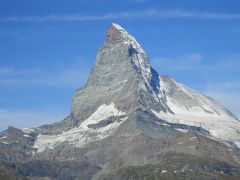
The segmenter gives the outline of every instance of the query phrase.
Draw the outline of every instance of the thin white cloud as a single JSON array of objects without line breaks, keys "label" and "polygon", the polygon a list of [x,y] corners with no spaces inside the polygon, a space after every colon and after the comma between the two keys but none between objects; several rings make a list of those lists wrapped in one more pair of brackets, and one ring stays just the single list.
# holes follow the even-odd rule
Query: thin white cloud
[{"label": "thin white cloud", "polygon": [[37,127],[42,125],[44,124],[48,124],[62,120],[67,116],[67,112],[59,112],[35,111],[27,111],[17,110],[1,109],[0,107],[0,131],[6,130],[8,126],[13,126],[19,128],[33,127]]},{"label": "thin white cloud", "polygon": [[230,71],[237,70],[240,65],[240,54],[234,54],[228,55],[224,57],[218,58],[218,60],[214,63],[210,64],[200,53],[190,53],[184,55],[173,57],[158,57],[152,58],[151,62],[152,62],[153,66],[160,70],[164,67],[164,70],[167,71],[172,72],[172,71],[176,72],[189,71],[196,71],[200,72],[205,71],[212,72],[217,73],[215,72]]},{"label": "thin white cloud", "polygon": [[0,77],[8,75],[12,73],[13,69],[12,68],[8,68],[4,67],[5,68],[0,68]]},{"label": "thin white cloud", "polygon": [[134,3],[144,3],[150,0],[128,0]]},{"label": "thin white cloud", "polygon": [[207,86],[206,86],[208,91],[223,91],[221,90],[228,91],[239,91],[240,93],[240,81],[235,81],[231,82],[232,81],[228,82],[222,82],[207,84]]},{"label": "thin white cloud", "polygon": [[72,22],[91,21],[114,20],[121,19],[152,18],[156,19],[171,18],[186,18],[203,19],[226,20],[240,20],[240,14],[221,13],[211,12],[190,11],[184,10],[162,10],[150,9],[152,10],[133,11],[111,12],[105,14],[95,15],[72,14],[58,15],[37,16],[13,17],[2,17],[0,18],[0,22],[59,22],[57,21],[66,22]]},{"label": "thin white cloud", "polygon": [[1,87],[12,86],[17,87],[30,85],[53,86],[63,87],[78,88],[81,83],[83,79],[82,77],[86,75],[81,73],[81,69],[76,67],[74,68],[62,68],[50,69],[52,70],[47,69],[33,68],[25,69],[9,68],[3,67],[1,68],[0,69],[0,85]]}]

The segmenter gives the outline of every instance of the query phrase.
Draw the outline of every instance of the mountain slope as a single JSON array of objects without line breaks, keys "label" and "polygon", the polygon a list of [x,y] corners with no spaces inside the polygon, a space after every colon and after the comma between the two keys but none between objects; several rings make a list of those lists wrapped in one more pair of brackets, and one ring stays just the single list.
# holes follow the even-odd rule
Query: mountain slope
[{"label": "mountain slope", "polygon": [[[109,177],[115,177],[120,179],[129,178],[134,174],[133,179],[141,179],[141,174],[150,178],[156,171],[156,177],[173,177],[180,174],[184,179],[184,174],[194,178],[200,175],[204,178],[209,179],[216,177],[228,177],[232,178],[239,177],[240,163],[239,145],[240,139],[240,122],[232,113],[214,100],[188,88],[165,76],[160,76],[150,65],[146,53],[133,36],[117,24],[112,24],[107,32],[106,41],[98,52],[95,64],[85,85],[74,93],[71,114],[62,121],[49,125],[45,125],[38,128],[24,129],[9,128],[0,134],[0,160],[9,163],[21,174],[32,177],[47,177],[51,179],[105,179]],[[68,166],[80,168],[77,170]]]},{"label": "mountain slope", "polygon": [[226,142],[233,143],[240,148],[240,122],[238,118],[234,116],[231,112],[224,107],[213,99],[199,93],[177,82],[169,77],[163,76],[160,78],[161,86],[161,90],[165,95],[169,108],[174,112],[174,114],[170,113],[152,111],[156,116],[165,120],[170,123],[175,123],[184,124],[192,126],[201,127],[209,132],[212,137],[219,139]]},{"label": "mountain slope", "polygon": [[0,164],[0,179],[3,180],[27,180],[29,179],[17,173],[12,169],[9,168],[3,164]]}]

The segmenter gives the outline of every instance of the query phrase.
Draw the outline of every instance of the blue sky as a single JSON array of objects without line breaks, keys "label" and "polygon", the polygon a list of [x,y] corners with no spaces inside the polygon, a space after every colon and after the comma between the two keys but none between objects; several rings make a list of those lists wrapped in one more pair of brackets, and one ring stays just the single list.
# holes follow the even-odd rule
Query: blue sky
[{"label": "blue sky", "polygon": [[25,0],[0,0],[0,7],[0,130],[6,129],[10,125],[18,127],[30,127],[61,120],[70,112],[72,94],[85,82],[90,70],[94,63],[98,48],[103,44],[107,28],[113,22],[120,24],[136,37],[149,56],[151,64],[160,74],[168,74],[178,81],[190,87],[215,98],[236,114],[240,116],[240,22],[240,0],[234,0],[126,0],[119,1],[111,0],[43,0],[39,1]]}]

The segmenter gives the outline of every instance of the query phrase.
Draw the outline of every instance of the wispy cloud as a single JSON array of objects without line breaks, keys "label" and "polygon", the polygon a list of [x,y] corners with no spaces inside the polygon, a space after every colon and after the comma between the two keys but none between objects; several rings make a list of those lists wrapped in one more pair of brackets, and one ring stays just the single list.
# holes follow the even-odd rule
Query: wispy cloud
[{"label": "wispy cloud", "polygon": [[82,80],[85,80],[86,73],[81,72],[81,68],[76,67],[74,68],[64,68],[48,69],[34,68],[24,69],[0,67],[0,86],[2,87],[11,86],[15,87],[39,85],[40,86],[53,86],[62,87],[77,88],[82,82]]},{"label": "wispy cloud", "polygon": [[72,22],[91,21],[95,21],[110,20],[138,18],[138,19],[143,18],[152,18],[156,19],[171,18],[190,18],[221,20],[240,20],[240,14],[223,13],[211,12],[189,11],[185,10],[163,10],[149,9],[151,10],[133,11],[111,12],[103,14],[94,15],[72,14],[57,15],[37,16],[32,16],[16,17],[18,16],[12,17],[2,17],[0,18],[0,22],[53,22],[57,21],[66,22]]},{"label": "wispy cloud", "polygon": [[179,72],[184,71],[194,71],[198,70],[199,72],[203,71],[214,72],[219,71],[217,72],[222,72],[222,70],[229,71],[235,70],[239,68],[240,64],[240,54],[234,54],[228,55],[224,57],[218,58],[218,60],[212,63],[210,63],[200,54],[202,53],[188,53],[190,54],[185,54],[180,56],[172,57],[156,57],[151,60],[153,66],[160,70],[161,70],[161,67],[164,67],[165,71],[170,71],[168,72],[177,71]]},{"label": "wispy cloud", "polygon": [[56,86],[75,86],[77,81],[79,85],[80,83],[81,73],[74,69],[68,69],[70,70],[66,70],[59,72],[55,73],[57,74],[52,74],[52,72],[47,72],[44,70],[42,70],[42,73],[35,72],[22,74],[19,76],[16,75],[18,70],[16,70],[15,74],[12,74],[8,76],[2,77],[0,77],[0,84],[5,86],[8,85],[34,85]]},{"label": "wispy cloud", "polygon": [[150,0],[129,0],[130,2],[137,3],[143,3],[148,1]]},{"label": "wispy cloud", "polygon": [[44,124],[48,124],[62,120],[66,117],[67,113],[67,112],[60,112],[36,111],[30,111],[14,110],[4,109],[0,109],[0,131],[5,130],[8,126],[12,126],[20,128],[31,127],[36,127]]},{"label": "wispy cloud", "polygon": [[[229,81],[231,82],[220,82],[208,84],[207,85],[206,87],[208,91],[224,91],[222,90],[227,91],[237,91],[239,92],[239,96],[240,94],[240,81],[231,81],[233,82]],[[240,96],[238,97],[240,98]],[[239,101],[240,103],[240,100]]]}]

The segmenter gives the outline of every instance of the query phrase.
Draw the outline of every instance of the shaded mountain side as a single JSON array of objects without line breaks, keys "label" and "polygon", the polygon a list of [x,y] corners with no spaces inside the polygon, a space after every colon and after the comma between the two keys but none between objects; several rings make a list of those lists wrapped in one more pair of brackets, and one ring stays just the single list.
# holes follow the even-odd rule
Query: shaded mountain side
[{"label": "shaded mountain side", "polygon": [[1,163],[0,164],[0,179],[3,180],[31,180],[18,173],[17,172],[17,171],[8,167],[5,165]]},{"label": "shaded mountain side", "polygon": [[[53,179],[61,179],[65,180],[72,179],[90,179],[94,177],[96,179],[103,179],[116,177],[118,179],[125,177],[137,179],[141,176],[151,178],[154,171],[158,177],[166,177],[170,178],[179,177],[206,177],[210,179],[210,177],[228,177],[232,179],[239,177],[239,167],[237,153],[233,151],[229,147],[215,141],[194,133],[177,133],[172,137],[171,129],[165,126],[159,127],[152,123],[152,132],[162,131],[163,136],[158,138],[153,138],[145,134],[139,134],[129,137],[122,136],[109,138],[97,143],[93,143],[84,148],[77,148],[66,144],[52,150],[46,151],[25,162],[12,164],[11,168],[15,168],[20,174],[30,177],[47,177]],[[145,126],[143,123],[140,127]]]},{"label": "shaded mountain side", "polygon": [[9,167],[16,169],[17,172],[23,176],[27,177],[32,180],[39,179],[62,180],[70,180],[75,179],[88,180],[92,178],[101,168],[99,166],[95,165],[83,160],[83,161],[48,161],[47,160],[43,161],[35,160],[31,160],[33,161],[28,161],[24,163],[9,164]]},{"label": "shaded mountain side", "polygon": [[238,167],[232,167],[225,163],[219,162],[214,160],[210,160],[189,155],[180,154],[176,154],[169,151],[162,159],[162,163],[158,165],[146,164],[148,165],[128,166],[122,166],[121,161],[112,163],[107,172],[98,174],[92,179],[102,179],[107,180],[114,179],[118,180],[125,179],[131,179],[142,180],[140,179],[149,180],[159,179],[174,180],[186,180],[201,179],[210,180],[214,179],[221,180],[236,180],[240,178],[240,175]]},{"label": "shaded mountain side", "polygon": [[[184,135],[179,134],[176,139],[167,137],[155,139],[143,134],[140,134],[130,138],[120,137],[105,139],[103,142],[96,144],[95,143],[84,148],[75,148],[67,146],[63,146],[49,152],[44,153],[35,158],[24,163],[18,163],[14,165],[18,172],[26,176],[41,177],[47,177],[55,179],[90,179],[94,177],[94,179],[106,179],[110,178],[117,179],[125,178],[140,179],[144,177],[152,177],[154,171],[158,177],[189,177],[196,178],[197,176],[202,177],[228,177],[232,179],[239,177],[239,165],[236,160],[232,157],[236,156],[234,151],[230,153],[231,149],[215,141],[211,142],[203,136],[198,136],[192,133]],[[167,173],[161,173],[166,171]]]}]

